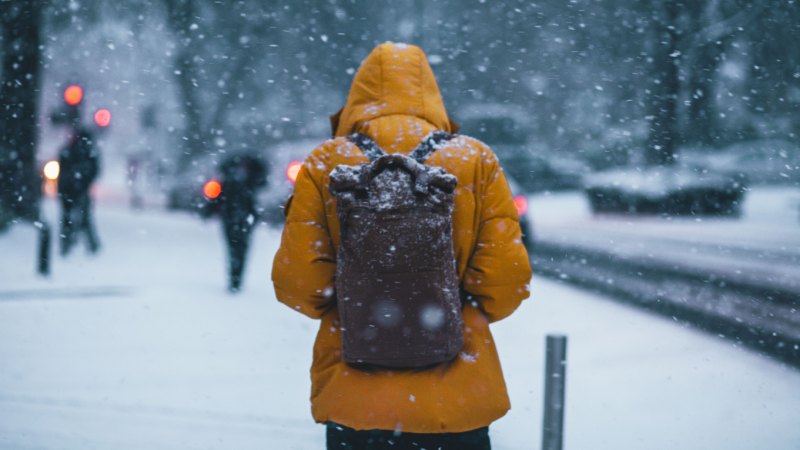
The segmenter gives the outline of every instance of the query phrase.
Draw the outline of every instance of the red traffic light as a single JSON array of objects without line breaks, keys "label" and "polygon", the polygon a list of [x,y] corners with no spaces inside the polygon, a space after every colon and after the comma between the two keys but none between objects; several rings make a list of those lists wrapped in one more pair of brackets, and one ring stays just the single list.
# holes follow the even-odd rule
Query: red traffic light
[{"label": "red traffic light", "polygon": [[220,182],[213,179],[205,183],[203,187],[203,192],[206,197],[211,200],[216,199],[221,194],[222,188]]},{"label": "red traffic light", "polygon": [[111,121],[111,112],[107,109],[100,109],[95,112],[94,116],[94,120],[97,125],[101,127],[105,127],[109,125]]},{"label": "red traffic light", "polygon": [[65,89],[64,94],[64,99],[67,104],[71,106],[76,106],[82,101],[83,95],[83,90],[80,86],[76,85],[70,85]]}]

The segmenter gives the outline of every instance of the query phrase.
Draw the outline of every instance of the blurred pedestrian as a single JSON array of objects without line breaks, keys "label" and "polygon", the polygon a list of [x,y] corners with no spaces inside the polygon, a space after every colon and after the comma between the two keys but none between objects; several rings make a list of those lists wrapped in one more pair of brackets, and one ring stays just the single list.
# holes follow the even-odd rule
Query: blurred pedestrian
[{"label": "blurred pedestrian", "polygon": [[[277,298],[293,309],[321,321],[314,350],[311,401],[314,420],[327,425],[327,449],[369,449],[418,448],[457,450],[490,449],[488,426],[506,413],[510,405],[489,324],[510,315],[529,294],[530,268],[509,186],[493,152],[483,142],[455,134],[457,126],[449,120],[434,76],[423,51],[412,45],[384,43],[373,50],[356,73],[345,107],[331,119],[334,137],[311,152],[300,170],[287,213],[281,244],[274,259],[272,276]],[[398,241],[389,230],[400,231],[440,220],[436,208],[448,202],[455,207],[446,216],[448,226],[441,236],[450,245],[456,296],[459,348],[449,360],[425,367],[401,368],[364,365],[350,359],[344,342],[386,349],[380,333],[409,336],[409,340],[447,326],[450,311],[427,310],[417,319],[403,315],[397,320],[398,303],[387,304],[386,297],[430,291],[430,297],[416,299],[425,302],[435,297],[427,281],[440,267],[425,256],[427,248],[413,248],[411,252],[397,255],[408,242],[432,242],[431,247],[441,246],[439,236],[405,235]],[[434,197],[429,215],[405,214],[399,209],[386,216],[368,209],[352,209],[350,215],[341,214],[339,189],[354,188],[350,201],[360,205],[373,194],[378,171],[393,165],[415,176],[409,185],[398,171],[388,175],[413,191],[406,199],[416,208],[427,196]],[[364,310],[374,331],[354,336],[354,330],[343,326],[344,311]],[[342,270],[343,261],[370,246],[381,247],[375,260],[365,259],[361,272]],[[374,213],[381,220],[382,232],[364,218]],[[393,273],[383,262],[402,264],[403,273]],[[359,240],[353,227],[370,228]],[[389,204],[377,199],[377,210]],[[430,193],[441,186],[440,194]]]},{"label": "blurred pedestrian", "polygon": [[265,164],[258,158],[250,155],[241,154],[232,156],[223,161],[220,167],[221,179],[221,191],[217,197],[210,202],[206,215],[216,212],[220,215],[227,247],[229,284],[228,288],[230,292],[238,292],[241,287],[242,280],[251,232],[258,218],[258,213],[256,207],[256,195],[258,190],[267,184]]},{"label": "blurred pedestrian", "polygon": [[92,204],[90,189],[99,173],[99,154],[92,132],[81,125],[78,110],[74,109],[73,116],[70,124],[68,142],[59,150],[59,160],[60,172],[58,180],[58,195],[62,209],[60,243],[60,249],[63,256],[68,255],[73,247],[81,236],[85,236],[89,251],[96,254],[100,246],[92,216]]},{"label": "blurred pedestrian", "polygon": [[128,155],[127,162],[127,181],[130,191],[130,206],[132,210],[141,210],[144,205],[144,199],[142,190],[144,182],[142,179],[142,157],[138,154]]}]

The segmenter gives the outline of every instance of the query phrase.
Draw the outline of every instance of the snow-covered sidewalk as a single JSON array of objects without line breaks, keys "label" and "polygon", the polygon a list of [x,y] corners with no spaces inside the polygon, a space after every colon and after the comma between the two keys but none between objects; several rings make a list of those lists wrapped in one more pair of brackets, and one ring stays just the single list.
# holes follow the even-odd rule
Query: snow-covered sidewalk
[{"label": "snow-covered sidewalk", "polygon": [[[221,230],[216,222],[203,223],[189,217],[158,212],[132,213],[112,205],[99,205],[98,226],[104,249],[95,259],[79,252],[66,260],[56,258],[50,280],[34,276],[34,230],[18,226],[0,238],[0,449],[323,449],[323,428],[310,421],[308,368],[317,324],[276,302],[269,280],[271,258],[279,242],[279,231],[260,227],[255,234],[243,293],[232,297],[225,292]],[[585,292],[535,277],[532,286],[533,297],[508,319],[493,326],[513,404],[512,411],[492,427],[494,449],[539,449],[545,333],[555,331],[570,337],[565,448],[662,449],[800,449],[800,373],[717,338]]]}]

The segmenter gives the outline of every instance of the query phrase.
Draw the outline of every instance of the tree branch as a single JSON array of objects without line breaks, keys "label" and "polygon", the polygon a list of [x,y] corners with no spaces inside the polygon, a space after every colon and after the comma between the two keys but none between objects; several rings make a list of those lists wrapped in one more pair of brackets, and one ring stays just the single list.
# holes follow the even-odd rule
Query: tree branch
[{"label": "tree branch", "polygon": [[761,2],[754,6],[753,10],[744,10],[726,19],[711,24],[690,35],[686,35],[684,39],[688,39],[687,45],[680,45],[686,50],[693,49],[716,41],[723,37],[731,34],[739,28],[743,27],[756,20],[767,8],[766,2]]}]

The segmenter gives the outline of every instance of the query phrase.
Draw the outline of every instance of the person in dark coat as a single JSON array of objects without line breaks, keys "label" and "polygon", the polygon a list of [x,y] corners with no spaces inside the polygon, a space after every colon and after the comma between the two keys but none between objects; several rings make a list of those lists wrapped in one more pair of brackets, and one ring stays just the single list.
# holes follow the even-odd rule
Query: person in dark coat
[{"label": "person in dark coat", "polygon": [[221,178],[221,192],[217,198],[213,200],[207,213],[217,212],[221,217],[225,239],[227,244],[228,254],[229,291],[236,292],[240,290],[250,236],[252,230],[258,218],[256,207],[256,196],[258,189],[266,185],[266,171],[264,163],[258,158],[248,155],[234,155],[225,160],[220,166]]},{"label": "person in dark coat", "polygon": [[99,249],[99,243],[92,217],[92,204],[90,194],[90,187],[97,177],[99,172],[99,153],[92,133],[77,122],[71,126],[69,139],[66,145],[60,149],[59,156],[60,174],[58,180],[58,195],[62,209],[60,244],[61,254],[67,256],[76,242],[82,235],[86,236],[89,252],[96,253]]}]

